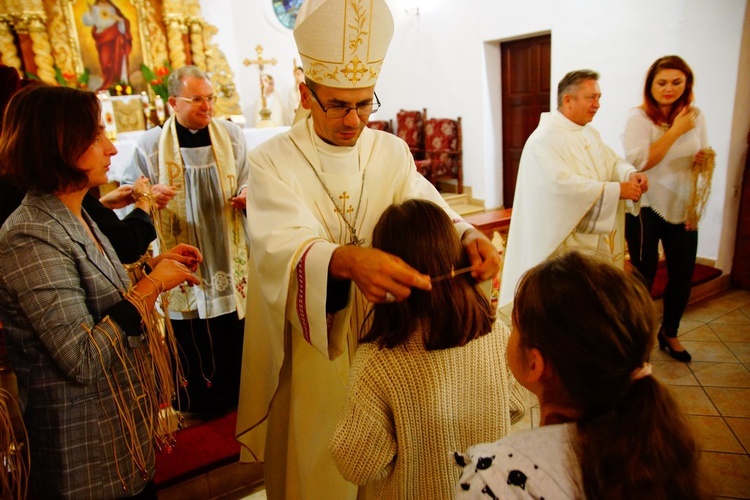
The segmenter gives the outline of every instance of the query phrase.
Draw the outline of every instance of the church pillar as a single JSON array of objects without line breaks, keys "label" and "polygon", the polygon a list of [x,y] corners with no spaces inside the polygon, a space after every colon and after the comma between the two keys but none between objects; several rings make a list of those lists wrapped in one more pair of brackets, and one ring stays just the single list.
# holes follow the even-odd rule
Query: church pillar
[{"label": "church pillar", "polygon": [[51,47],[46,29],[46,17],[43,11],[28,11],[19,16],[16,23],[16,29],[19,39],[25,70],[30,73],[35,74],[42,81],[49,84],[56,84],[54,65],[54,60]]},{"label": "church pillar", "polygon": [[167,42],[170,65],[174,68],[178,68],[190,64],[187,57],[183,35],[183,31],[184,23],[181,15],[171,14],[167,14],[164,19],[167,30]]},{"label": "church pillar", "polygon": [[191,17],[188,21],[190,41],[190,47],[194,66],[195,65],[205,72],[206,68],[206,63],[205,50],[203,40],[203,20],[199,17]]},{"label": "church pillar", "polygon": [[12,19],[6,15],[0,15],[0,60],[4,65],[16,68],[17,70],[21,70],[21,60],[19,56],[12,29]]}]

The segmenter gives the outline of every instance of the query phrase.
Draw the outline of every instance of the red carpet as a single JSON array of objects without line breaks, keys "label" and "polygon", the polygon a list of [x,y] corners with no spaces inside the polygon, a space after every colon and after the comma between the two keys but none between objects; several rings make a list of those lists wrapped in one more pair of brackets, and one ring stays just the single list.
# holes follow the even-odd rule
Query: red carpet
[{"label": "red carpet", "polygon": [[171,453],[157,453],[156,462],[155,483],[159,489],[165,488],[201,474],[218,467],[237,461],[239,457],[240,447],[239,443],[235,440],[236,412],[232,412],[222,417],[188,427],[177,432],[175,436],[177,443]]}]

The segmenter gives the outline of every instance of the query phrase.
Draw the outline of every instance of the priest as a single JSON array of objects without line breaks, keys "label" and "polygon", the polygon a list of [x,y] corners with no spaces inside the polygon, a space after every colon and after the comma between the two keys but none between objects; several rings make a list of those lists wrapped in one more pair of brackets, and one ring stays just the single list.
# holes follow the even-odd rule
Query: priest
[{"label": "priest", "polygon": [[539,125],[526,142],[521,157],[501,283],[499,306],[506,313],[513,299],[517,282],[526,271],[562,248],[585,247],[610,258],[620,266],[624,261],[624,226],[625,200],[630,200],[627,209],[635,213],[640,195],[648,189],[647,177],[618,156],[602,140],[598,132],[590,124],[599,108],[601,93],[596,72],[589,70],[570,71],[558,84],[558,110],[541,114]]},{"label": "priest", "polygon": [[409,198],[425,198],[440,204],[454,221],[478,280],[490,279],[499,269],[499,255],[489,240],[450,210],[436,189],[417,172],[407,144],[393,135],[365,128],[369,117],[381,104],[373,91],[393,32],[393,19],[385,1],[307,0],[300,9],[294,34],[305,72],[305,83],[300,86],[303,114],[287,133],[274,137],[249,153],[250,172],[247,204],[251,253],[248,283],[248,308],[237,432],[244,449],[243,460],[263,460],[268,499],[356,498],[358,488],[341,477],[327,448],[345,401],[349,369],[370,303],[405,300],[414,288],[431,290],[430,280],[396,257],[370,247],[372,230],[382,212],[392,203]]}]

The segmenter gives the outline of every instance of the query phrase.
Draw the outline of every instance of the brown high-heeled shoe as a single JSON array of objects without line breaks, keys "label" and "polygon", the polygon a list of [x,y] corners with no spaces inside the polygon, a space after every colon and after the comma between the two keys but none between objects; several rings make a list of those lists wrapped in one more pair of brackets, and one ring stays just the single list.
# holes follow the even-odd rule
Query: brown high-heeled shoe
[{"label": "brown high-heeled shoe", "polygon": [[692,358],[690,354],[687,350],[683,350],[679,351],[673,349],[667,340],[661,329],[657,335],[657,338],[660,350],[664,350],[674,359],[678,361],[685,362],[690,362]]}]

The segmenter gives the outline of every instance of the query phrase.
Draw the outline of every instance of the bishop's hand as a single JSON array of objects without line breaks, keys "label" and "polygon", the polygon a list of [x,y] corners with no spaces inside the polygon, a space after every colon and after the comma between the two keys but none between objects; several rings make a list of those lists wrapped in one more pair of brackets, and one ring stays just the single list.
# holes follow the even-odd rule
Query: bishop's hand
[{"label": "bishop's hand", "polygon": [[379,303],[405,300],[410,295],[412,288],[416,288],[428,291],[432,289],[429,277],[418,272],[398,257],[377,249],[367,248],[351,245],[346,245],[337,248],[333,253],[329,266],[329,274],[332,278],[352,280],[370,302]]}]

